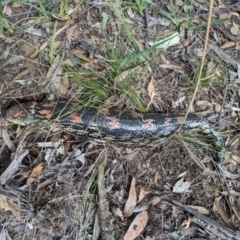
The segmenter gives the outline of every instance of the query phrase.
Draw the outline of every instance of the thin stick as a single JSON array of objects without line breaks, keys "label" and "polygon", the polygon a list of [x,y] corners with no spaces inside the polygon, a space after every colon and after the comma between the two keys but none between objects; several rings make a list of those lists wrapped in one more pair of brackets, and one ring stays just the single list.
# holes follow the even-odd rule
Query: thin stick
[{"label": "thin stick", "polygon": [[177,132],[179,132],[181,128],[184,124],[185,120],[186,120],[189,113],[192,108],[193,103],[199,88],[200,83],[201,79],[201,77],[204,65],[206,55],[208,42],[210,29],[211,25],[212,12],[213,8],[213,4],[214,0],[210,0],[209,7],[209,11],[207,27],[206,31],[204,47],[203,54],[200,67],[198,76],[196,85],[195,90],[193,94],[192,98],[189,104],[189,106],[185,115],[183,122]]}]

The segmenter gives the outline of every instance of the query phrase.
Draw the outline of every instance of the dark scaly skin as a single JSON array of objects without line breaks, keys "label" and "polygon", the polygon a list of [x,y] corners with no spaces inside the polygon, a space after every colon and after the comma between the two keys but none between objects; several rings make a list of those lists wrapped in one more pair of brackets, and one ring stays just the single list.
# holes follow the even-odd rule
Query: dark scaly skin
[{"label": "dark scaly skin", "polygon": [[[129,111],[122,111],[115,109],[109,109],[102,114],[95,109],[81,110],[79,111],[76,103],[68,103],[60,100],[58,103],[39,103],[29,102],[14,106],[6,112],[6,119],[11,122],[21,125],[32,125],[49,123],[56,129],[61,129],[77,135],[86,136],[112,141],[148,143],[163,137],[169,136],[179,128],[183,122],[183,117],[172,114],[147,113],[141,114],[134,114]],[[223,159],[224,151],[223,142],[218,132],[211,128],[208,122],[195,115],[189,115],[183,125],[181,131],[184,132],[193,129],[202,129],[203,131],[212,135],[216,138],[216,143],[222,150],[220,154]]]}]

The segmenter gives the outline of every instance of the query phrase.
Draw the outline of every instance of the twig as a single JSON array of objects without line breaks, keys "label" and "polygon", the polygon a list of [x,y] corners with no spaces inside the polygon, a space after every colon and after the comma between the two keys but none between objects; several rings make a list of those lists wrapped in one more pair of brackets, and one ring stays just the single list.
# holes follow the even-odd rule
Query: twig
[{"label": "twig", "polygon": [[208,42],[210,30],[211,25],[211,21],[213,5],[214,0],[210,0],[209,7],[209,11],[207,27],[206,31],[204,47],[203,54],[200,67],[198,76],[195,89],[191,100],[188,107],[187,111],[184,117],[183,122],[179,128],[177,132],[179,132],[183,125],[186,120],[189,113],[192,108],[193,103],[199,88],[200,83],[201,79],[201,77],[204,65],[206,55]]},{"label": "twig", "polygon": [[[171,202],[181,208],[193,215],[199,219],[203,221],[209,225],[210,225],[213,227],[217,228],[217,230],[229,237],[233,237],[237,239],[240,239],[240,234],[235,232],[228,228],[220,224],[216,221],[206,216],[201,214],[197,211],[173,199],[172,198]],[[208,227],[208,231],[210,231],[214,234],[216,234],[216,230],[215,229],[210,227],[209,229]]]},{"label": "twig", "polygon": [[25,156],[28,155],[29,151],[30,150],[27,150],[18,157],[13,160],[13,161],[8,167],[2,174],[0,177],[0,182],[3,186],[10,178],[18,169],[18,168],[20,165]]}]

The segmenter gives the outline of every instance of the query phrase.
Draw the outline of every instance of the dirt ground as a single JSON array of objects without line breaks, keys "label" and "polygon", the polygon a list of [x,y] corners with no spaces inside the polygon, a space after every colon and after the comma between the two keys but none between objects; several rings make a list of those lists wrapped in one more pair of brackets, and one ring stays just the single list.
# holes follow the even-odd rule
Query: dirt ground
[{"label": "dirt ground", "polygon": [[[163,239],[240,239],[240,155],[239,151],[240,73],[240,3],[236,1],[215,0],[212,7],[208,0],[180,0],[92,1],[75,1],[2,1],[0,51],[0,98],[1,106],[0,164],[0,239],[42,239],[92,239],[156,240]],[[50,125],[36,124],[14,124],[6,120],[5,112],[13,106],[28,102],[57,102],[60,98],[100,108],[115,107],[138,113],[142,111],[177,114],[183,118],[187,111],[206,120],[219,135],[225,150],[222,164],[220,158],[221,147],[211,133],[197,129],[179,132],[147,144],[142,141],[133,144],[134,139],[126,142],[106,141],[81,136],[62,129],[55,132]],[[211,26],[207,17],[212,9]],[[205,36],[209,25],[209,36]],[[208,42],[206,52],[203,45]]]}]

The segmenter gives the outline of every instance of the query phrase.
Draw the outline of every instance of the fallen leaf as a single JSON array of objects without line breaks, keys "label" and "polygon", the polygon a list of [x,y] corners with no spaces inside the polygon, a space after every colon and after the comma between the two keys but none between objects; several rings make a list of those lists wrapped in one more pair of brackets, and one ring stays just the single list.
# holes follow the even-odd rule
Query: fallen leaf
[{"label": "fallen leaf", "polygon": [[153,82],[154,81],[153,77],[152,77],[149,83],[147,88],[148,94],[150,98],[150,100],[152,103],[155,95],[156,95],[155,88]]},{"label": "fallen leaf", "polygon": [[205,208],[201,206],[197,206],[189,205],[188,206],[196,210],[200,213],[202,214],[209,215],[209,211]]},{"label": "fallen leaf", "polygon": [[202,109],[200,110],[207,110],[205,109],[210,108],[214,105],[208,101],[204,100],[199,100],[198,102],[197,100],[195,104],[199,107]]},{"label": "fallen leaf", "polygon": [[230,217],[228,215],[220,203],[220,201],[221,197],[217,197],[216,199],[215,197],[214,204],[214,211],[218,212],[226,225],[231,229],[235,231],[235,227],[231,221]]},{"label": "fallen leaf", "polygon": [[16,148],[13,142],[12,142],[8,133],[5,129],[2,129],[2,137],[8,148],[13,152],[17,151],[16,150]]},{"label": "fallen leaf", "polygon": [[[70,21],[68,22],[67,22],[65,26],[60,29],[55,33],[55,37],[58,38],[56,37],[64,31],[64,30],[68,28],[71,23],[71,21]],[[50,38],[42,44],[40,48],[40,50],[41,50],[45,49],[48,45],[48,44],[52,37],[48,37]]]},{"label": "fallen leaf", "polygon": [[120,220],[124,220],[123,215],[123,214],[120,208],[116,208],[115,212],[117,215],[118,216],[122,219]]},{"label": "fallen leaf", "polygon": [[135,72],[141,68],[138,66],[137,67],[126,70],[120,73],[115,79],[116,80],[121,82],[127,77],[131,74]]},{"label": "fallen leaf", "polygon": [[25,31],[26,32],[33,35],[41,37],[43,36],[43,30],[42,29],[34,28],[33,26],[29,26]]},{"label": "fallen leaf", "polygon": [[86,51],[78,49],[72,49],[71,48],[70,53],[79,58],[89,63],[94,63],[94,59],[88,57],[84,55]]},{"label": "fallen leaf", "polygon": [[18,8],[23,6],[23,4],[17,3],[13,3],[11,6],[14,8]]},{"label": "fallen leaf", "polygon": [[173,188],[173,192],[176,193],[190,192],[189,188],[191,184],[190,182],[186,181],[184,183],[184,178],[181,178],[180,180],[176,182]]},{"label": "fallen leaf", "polygon": [[127,10],[127,14],[128,14],[130,18],[134,18],[135,15],[134,14],[131,8],[128,8]]},{"label": "fallen leaf", "polygon": [[171,46],[173,46],[179,43],[180,41],[180,34],[177,32],[176,32],[170,36],[166,37],[166,38],[156,42],[149,42],[149,46],[156,46],[156,48],[166,49]]},{"label": "fallen leaf", "polygon": [[133,212],[141,212],[147,210],[150,205],[155,205],[161,201],[162,197],[158,196],[152,196],[152,194],[150,194],[147,196],[133,208]]},{"label": "fallen leaf", "polygon": [[12,15],[12,10],[10,6],[5,6],[3,9],[3,14],[7,14],[5,15],[10,16]]},{"label": "fallen leaf", "polygon": [[172,108],[174,108],[174,109],[181,106],[184,102],[186,98],[186,96],[184,96],[182,97],[176,101],[174,101],[176,102],[172,101]]},{"label": "fallen leaf", "polygon": [[181,173],[177,176],[177,178],[181,178],[185,176],[186,176],[187,172],[188,171],[185,171]]},{"label": "fallen leaf", "polygon": [[61,60],[60,55],[57,55],[54,60],[51,67],[50,68],[46,76],[47,79],[51,80],[51,82],[55,88],[55,89],[59,89],[59,85],[60,85],[62,69],[61,64],[59,66],[59,64]]},{"label": "fallen leaf", "polygon": [[144,197],[153,191],[148,187],[143,186],[139,185],[136,187],[136,191],[138,194],[138,201],[139,203],[142,199],[146,198]]},{"label": "fallen leaf", "polygon": [[237,206],[238,206],[237,202],[238,198],[234,196],[231,196],[230,194],[229,199],[229,200],[232,210],[239,221],[240,219],[239,210]]},{"label": "fallen leaf", "polygon": [[231,190],[227,191],[221,192],[222,195],[228,196],[229,194],[233,196],[237,196],[240,197],[240,192],[237,192],[233,190]]},{"label": "fallen leaf", "polygon": [[33,201],[37,201],[36,202],[37,205],[40,201],[45,190],[43,189],[47,186],[52,183],[54,179],[50,179],[52,178],[48,179],[47,179],[43,182],[38,185],[36,191],[35,195],[33,197]]},{"label": "fallen leaf", "polygon": [[36,192],[43,189],[44,188],[48,185],[52,183],[54,179],[50,179],[52,178],[48,179],[47,179],[43,182],[38,185]]},{"label": "fallen leaf", "polygon": [[29,68],[25,68],[25,69],[16,75],[13,80],[15,81],[20,79],[24,76],[26,76],[29,72]]},{"label": "fallen leaf", "polygon": [[220,112],[222,108],[220,104],[214,104],[215,106],[215,112],[219,113]]},{"label": "fallen leaf", "polygon": [[182,0],[175,0],[175,5],[178,6],[182,6],[184,4],[185,5]]},{"label": "fallen leaf", "polygon": [[220,48],[224,49],[232,47],[233,47],[237,44],[234,42],[227,42],[223,44]]},{"label": "fallen leaf", "polygon": [[64,158],[66,156],[69,151],[71,145],[70,140],[70,134],[66,133],[64,134],[63,134],[61,142],[62,141],[63,142],[64,150]]},{"label": "fallen leaf", "polygon": [[202,57],[204,53],[203,49],[195,49],[193,50],[196,55],[196,56],[201,57]]},{"label": "fallen leaf", "polygon": [[109,17],[107,13],[106,12],[102,12],[102,27],[105,32],[107,24],[107,23],[109,19]]},{"label": "fallen leaf", "polygon": [[69,45],[71,45],[72,40],[73,36],[73,34],[76,28],[78,27],[77,24],[74,24],[70,27],[69,28],[67,32],[67,40]]},{"label": "fallen leaf", "polygon": [[233,25],[230,29],[231,34],[237,36],[239,35],[239,26],[235,23],[234,22],[232,23]]},{"label": "fallen leaf", "polygon": [[17,204],[13,202],[13,201],[9,199],[4,196],[0,195],[0,210],[7,211],[11,211],[14,216],[15,216],[17,220],[21,220],[21,215],[20,210]]},{"label": "fallen leaf", "polygon": [[33,169],[30,175],[27,180],[26,184],[28,185],[35,181],[35,180],[40,174],[43,168],[43,166],[41,166],[40,164],[38,165],[34,168]]},{"label": "fallen leaf", "polygon": [[68,90],[69,86],[69,82],[68,75],[66,72],[61,80],[59,87],[59,92],[61,96],[66,94]]},{"label": "fallen leaf", "polygon": [[154,178],[154,182],[157,183],[160,178],[161,178],[159,172],[160,171],[156,171]]},{"label": "fallen leaf", "polygon": [[[186,229],[189,228],[192,222],[192,220],[190,216],[188,214],[188,219],[184,221],[183,222],[181,225],[183,227]],[[184,227],[184,226],[185,226],[186,227]]]},{"label": "fallen leaf", "polygon": [[130,189],[129,191],[129,195],[126,203],[124,209],[124,216],[127,217],[131,216],[133,212],[132,208],[136,206],[137,198],[135,184],[136,184],[136,180],[133,176],[131,183]]},{"label": "fallen leaf", "polygon": [[135,218],[131,224],[129,228],[124,236],[124,240],[134,240],[144,229],[147,224],[148,219],[148,215],[146,211],[142,211],[144,212],[139,213]]},{"label": "fallen leaf", "polygon": [[183,73],[184,73],[184,71],[183,67],[177,65],[167,64],[159,64],[159,67],[166,69],[172,69],[178,72]]},{"label": "fallen leaf", "polygon": [[137,151],[134,151],[130,153],[125,155],[122,155],[118,158],[122,161],[131,161],[135,159],[138,155],[139,154],[139,150],[135,150]]}]

